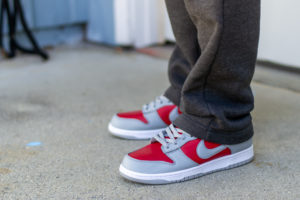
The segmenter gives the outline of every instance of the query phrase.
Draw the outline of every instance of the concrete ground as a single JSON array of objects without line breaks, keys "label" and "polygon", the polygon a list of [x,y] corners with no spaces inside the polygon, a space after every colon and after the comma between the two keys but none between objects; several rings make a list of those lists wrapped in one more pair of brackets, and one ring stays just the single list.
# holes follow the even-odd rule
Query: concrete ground
[{"label": "concrete ground", "polygon": [[[118,168],[123,156],[127,153],[144,145],[148,141],[129,141],[116,138],[110,135],[107,130],[107,123],[115,112],[138,108],[163,92],[168,85],[166,74],[167,60],[154,58],[133,52],[123,52],[104,47],[88,45],[58,47],[51,51],[51,60],[43,63],[39,58],[30,56],[21,56],[11,61],[0,61],[0,199],[105,199],[111,200],[128,199],[178,200],[209,199],[300,199],[300,97],[300,93],[255,82],[252,84],[256,97],[256,108],[253,114],[255,129],[254,143],[255,149],[255,160],[246,166],[216,173],[182,183],[168,185],[152,186],[137,184],[125,180],[118,174]],[[41,142],[36,146],[28,146],[32,142]]]}]

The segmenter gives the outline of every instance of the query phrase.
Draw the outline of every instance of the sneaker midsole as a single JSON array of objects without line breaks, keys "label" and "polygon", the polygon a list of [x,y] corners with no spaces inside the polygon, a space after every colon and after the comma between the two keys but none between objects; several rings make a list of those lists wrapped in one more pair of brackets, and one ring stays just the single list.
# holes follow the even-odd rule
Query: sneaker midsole
[{"label": "sneaker midsole", "polygon": [[178,171],[165,173],[153,174],[148,174],[135,172],[127,169],[124,166],[120,165],[120,172],[126,176],[131,177],[137,180],[162,180],[171,181],[169,182],[180,180],[185,178],[186,177],[194,176],[198,174],[202,174],[205,175],[205,174],[227,168],[231,166],[233,167],[239,165],[237,164],[242,163],[245,161],[250,160],[252,159],[254,155],[253,150],[253,144],[252,146],[244,150],[231,155],[225,156],[205,163],[198,166]]}]

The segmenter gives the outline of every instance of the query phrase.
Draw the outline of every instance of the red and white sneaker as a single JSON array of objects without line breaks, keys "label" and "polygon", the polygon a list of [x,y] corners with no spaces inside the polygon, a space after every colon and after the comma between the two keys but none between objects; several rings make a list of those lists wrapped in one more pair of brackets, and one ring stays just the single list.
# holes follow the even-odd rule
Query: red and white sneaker
[{"label": "red and white sneaker", "polygon": [[167,98],[163,96],[160,96],[150,103],[143,106],[142,110],[130,112],[120,113],[114,115],[109,124],[108,129],[113,135],[123,138],[130,139],[149,139],[156,135],[163,130],[175,120],[180,113],[179,108],[175,105]]},{"label": "red and white sneaker", "polygon": [[131,181],[148,184],[164,184],[188,180],[214,172],[240,166],[249,162],[253,159],[253,147],[251,139],[242,143],[234,145],[223,145],[209,142],[193,137],[187,133],[180,129],[170,125],[167,129],[153,138],[150,144],[136,151],[132,152],[125,156],[119,170],[122,176]]}]

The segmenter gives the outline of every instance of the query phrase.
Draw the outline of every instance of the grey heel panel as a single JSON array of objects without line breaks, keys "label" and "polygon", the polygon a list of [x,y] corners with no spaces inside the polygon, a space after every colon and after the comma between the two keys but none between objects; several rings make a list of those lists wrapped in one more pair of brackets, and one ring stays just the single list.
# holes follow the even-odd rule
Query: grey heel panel
[{"label": "grey heel panel", "polygon": [[232,154],[239,152],[248,148],[253,144],[252,139],[251,137],[250,139],[242,143],[233,145],[224,145],[230,149]]}]

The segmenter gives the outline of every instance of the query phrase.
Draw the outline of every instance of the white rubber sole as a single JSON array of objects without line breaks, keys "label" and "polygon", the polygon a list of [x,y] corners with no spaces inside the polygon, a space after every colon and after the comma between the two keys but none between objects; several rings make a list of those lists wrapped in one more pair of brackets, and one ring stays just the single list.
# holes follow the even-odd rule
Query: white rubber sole
[{"label": "white rubber sole", "polygon": [[123,138],[128,139],[133,139],[137,140],[150,139],[162,131],[166,129],[164,128],[160,129],[148,130],[130,130],[120,129],[115,127],[110,124],[108,125],[108,129],[112,135]]},{"label": "white rubber sole", "polygon": [[253,144],[252,146],[244,150],[237,153],[219,158],[203,164],[192,168],[187,169],[174,172],[157,174],[150,174],[138,173],[127,169],[121,165],[119,169],[120,173],[123,177],[132,181],[147,184],[166,184],[170,183],[179,182],[192,179],[208,174],[219,171],[229,169],[243,165],[252,161],[254,155],[253,148]]}]

